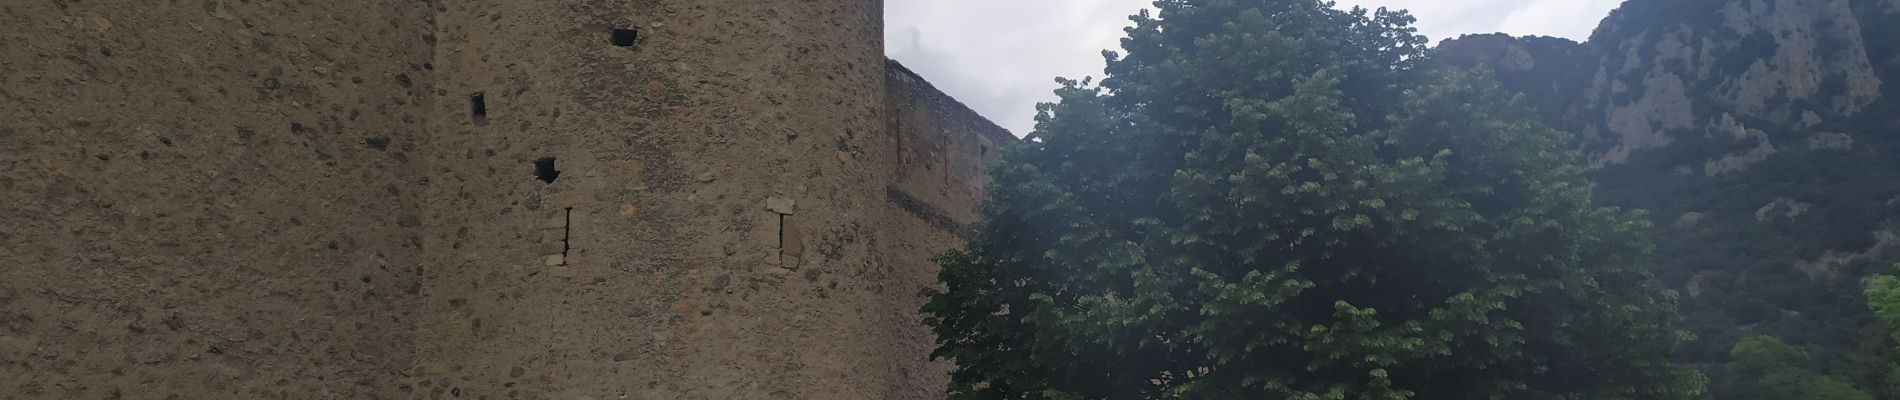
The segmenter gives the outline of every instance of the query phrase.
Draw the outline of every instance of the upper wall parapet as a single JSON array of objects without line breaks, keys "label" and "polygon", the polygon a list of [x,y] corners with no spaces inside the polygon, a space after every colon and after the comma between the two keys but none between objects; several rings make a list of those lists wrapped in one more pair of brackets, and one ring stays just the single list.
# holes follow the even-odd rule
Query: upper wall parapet
[{"label": "upper wall parapet", "polygon": [[[952,96],[939,89],[918,73],[894,59],[887,61],[887,78],[891,85],[890,89],[904,89],[903,93],[914,96],[916,100],[930,101],[933,109],[939,110],[944,117],[968,122],[975,125],[971,134],[984,136],[993,141],[1002,142],[1018,140],[1016,135],[985,117]],[[890,92],[894,96],[901,92]]]},{"label": "upper wall parapet", "polygon": [[1001,147],[1019,139],[1008,131],[935,87],[915,72],[894,61],[887,61],[886,88],[887,129],[894,143],[895,159],[892,165],[894,177],[889,193],[914,212],[938,225],[950,226],[972,222],[976,219],[975,209],[984,197],[984,188],[990,182],[986,168],[999,157]]}]

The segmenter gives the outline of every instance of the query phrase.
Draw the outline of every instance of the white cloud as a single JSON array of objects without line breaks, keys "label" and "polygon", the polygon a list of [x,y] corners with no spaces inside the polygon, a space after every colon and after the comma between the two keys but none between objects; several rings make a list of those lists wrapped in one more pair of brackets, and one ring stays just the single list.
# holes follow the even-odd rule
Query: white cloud
[{"label": "white cloud", "polygon": [[892,0],[887,6],[886,52],[980,113],[1019,134],[1028,132],[1033,125],[1034,103],[1051,100],[1055,76],[1077,77],[1102,74],[1101,50],[1119,47],[1121,28],[1130,24],[1126,17],[1147,4],[1147,0],[1085,0],[1061,1],[985,0]]},{"label": "white cloud", "polygon": [[1608,12],[1620,4],[1621,0],[1573,0],[1569,1],[1544,1],[1532,2],[1514,11],[1500,23],[1499,30],[1507,32],[1521,32],[1570,38],[1581,41],[1587,38]]},{"label": "white cloud", "polygon": [[[1053,100],[1054,77],[1101,76],[1101,50],[1118,49],[1123,27],[1130,25],[1127,16],[1151,5],[1151,0],[887,0],[885,41],[889,54],[942,89],[1018,135],[1033,129],[1034,103]],[[1412,11],[1421,33],[1436,41],[1467,33],[1504,32],[1519,35],[1548,35],[1584,40],[1596,25],[1621,0],[1339,0],[1339,6],[1385,7]]]}]

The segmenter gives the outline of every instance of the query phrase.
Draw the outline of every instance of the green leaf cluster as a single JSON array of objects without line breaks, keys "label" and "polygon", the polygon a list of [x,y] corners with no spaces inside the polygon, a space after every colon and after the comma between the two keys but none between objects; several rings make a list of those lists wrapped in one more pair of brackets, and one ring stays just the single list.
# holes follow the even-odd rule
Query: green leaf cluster
[{"label": "green leaf cluster", "polygon": [[1856,389],[1847,382],[1819,372],[1819,366],[1804,350],[1788,345],[1776,338],[1765,336],[1753,336],[1740,341],[1733,347],[1727,369],[1731,383],[1724,385],[1738,389],[1730,398],[1754,400],[1870,400],[1871,396]]},{"label": "green leaf cluster", "polygon": [[[1879,275],[1868,284],[1864,291],[1868,307],[1876,317],[1890,328],[1896,342],[1900,342],[1900,329],[1891,329],[1900,327],[1900,278],[1893,275]],[[1900,272],[1900,262],[1894,265],[1895,272]]]}]

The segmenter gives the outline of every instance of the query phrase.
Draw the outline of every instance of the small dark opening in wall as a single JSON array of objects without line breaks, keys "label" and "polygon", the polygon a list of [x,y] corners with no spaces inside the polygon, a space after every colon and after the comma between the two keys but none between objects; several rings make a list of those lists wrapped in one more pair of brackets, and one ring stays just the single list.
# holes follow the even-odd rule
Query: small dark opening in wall
[{"label": "small dark opening in wall", "polygon": [[556,169],[555,164],[556,159],[553,157],[543,157],[534,161],[535,169],[535,178],[549,184],[553,183],[561,172]]},{"label": "small dark opening in wall", "polygon": [[981,157],[987,157],[987,153],[989,149],[986,145],[979,145],[980,152],[979,155]]},{"label": "small dark opening in wall", "polygon": [[478,92],[470,95],[470,102],[471,114],[474,122],[479,125],[486,123],[486,109],[484,93]]},{"label": "small dark opening in wall", "polygon": [[613,28],[611,35],[611,42],[614,46],[625,47],[629,47],[633,46],[638,36],[637,30],[629,28]]}]

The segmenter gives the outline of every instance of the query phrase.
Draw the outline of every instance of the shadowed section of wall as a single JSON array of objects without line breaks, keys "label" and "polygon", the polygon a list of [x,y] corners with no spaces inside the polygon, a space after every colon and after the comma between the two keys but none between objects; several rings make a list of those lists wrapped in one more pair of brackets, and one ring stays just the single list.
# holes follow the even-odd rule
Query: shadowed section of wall
[{"label": "shadowed section of wall", "polygon": [[916,398],[940,398],[947,382],[948,364],[944,361],[922,362],[935,347],[935,338],[922,324],[918,311],[924,302],[919,289],[937,285],[937,266],[930,258],[962,244],[967,225],[977,222],[976,206],[982,201],[987,183],[986,167],[1002,154],[1002,148],[1017,140],[1013,135],[953,99],[895,61],[889,61],[885,75],[883,147],[871,152],[877,159],[876,166],[888,171],[890,179],[881,191],[885,206],[877,219],[886,239],[877,246],[875,256],[893,286],[884,295],[891,311],[885,324],[896,346],[885,351],[902,360],[918,360],[897,365],[903,377],[921,387]]},{"label": "shadowed section of wall", "polygon": [[0,12],[0,123],[0,265],[0,393],[0,397],[26,399],[407,398],[401,387],[413,348],[412,311],[418,287],[420,163],[418,135],[424,115],[415,106],[428,87],[427,9],[423,2],[325,1],[286,6],[272,2],[209,1],[204,2],[88,1],[9,1]]},{"label": "shadowed section of wall", "polygon": [[965,223],[973,221],[976,216],[974,206],[982,200],[984,187],[989,183],[986,169],[1000,154],[1001,147],[1018,139],[1012,134],[936,88],[920,76],[893,60],[888,62],[886,107],[891,111],[886,130],[893,137],[895,152],[892,166],[895,177],[894,188],[925,206],[933,208],[940,214]]}]

